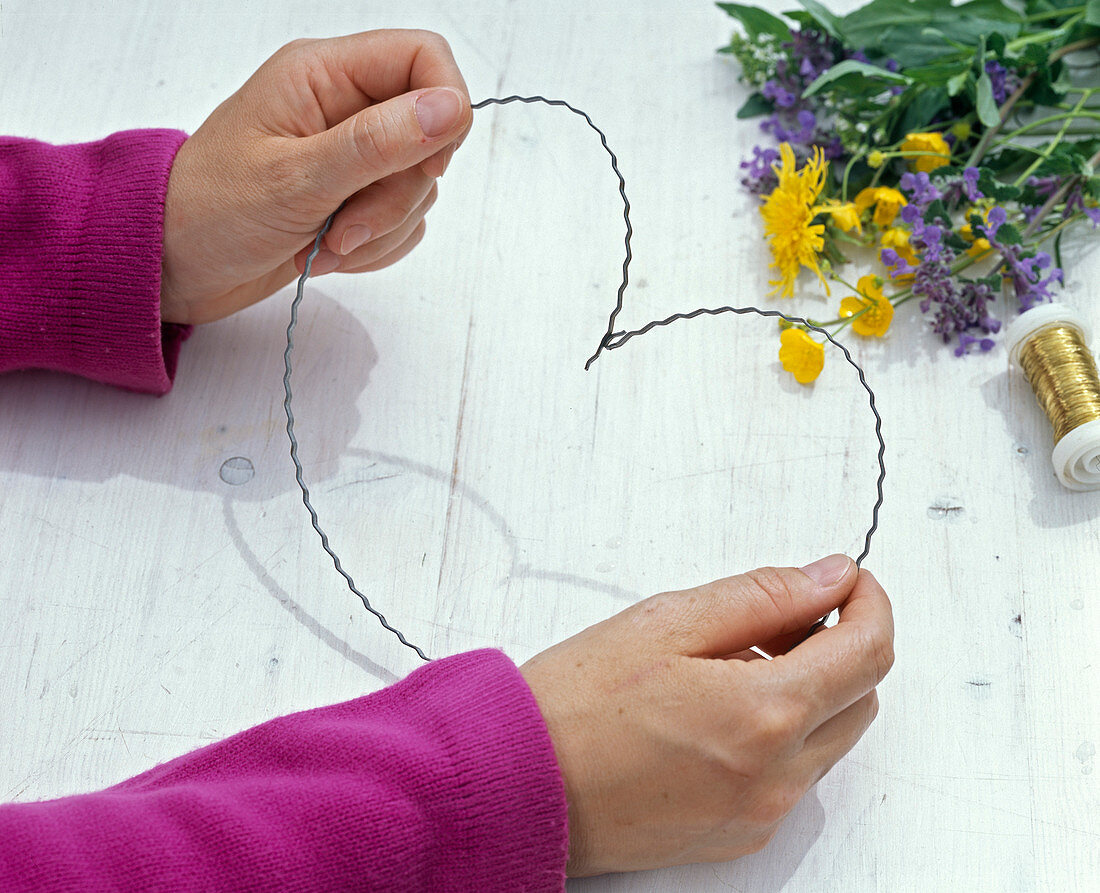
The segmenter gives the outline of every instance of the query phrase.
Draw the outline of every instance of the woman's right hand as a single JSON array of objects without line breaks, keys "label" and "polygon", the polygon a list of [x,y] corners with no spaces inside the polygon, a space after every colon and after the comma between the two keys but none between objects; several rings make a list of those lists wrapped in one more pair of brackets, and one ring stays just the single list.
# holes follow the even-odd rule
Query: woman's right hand
[{"label": "woman's right hand", "polygon": [[[768,842],[792,806],[857,742],[878,712],[876,687],[893,664],[893,623],[889,599],[873,576],[838,554],[803,568],[765,568],[692,589],[653,596],[537,655],[521,668],[545,718],[563,776],[569,810],[569,875],[579,876],[697,862],[726,861],[758,850]],[[805,638],[812,623],[839,606],[840,622]],[[755,644],[776,657],[769,662],[746,650]]]}]

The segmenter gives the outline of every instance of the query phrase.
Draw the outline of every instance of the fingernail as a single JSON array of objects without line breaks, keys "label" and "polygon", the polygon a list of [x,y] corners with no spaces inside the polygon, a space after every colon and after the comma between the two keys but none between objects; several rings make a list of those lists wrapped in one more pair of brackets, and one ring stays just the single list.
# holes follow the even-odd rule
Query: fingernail
[{"label": "fingernail", "polygon": [[334,253],[326,249],[322,249],[311,263],[310,270],[310,276],[318,276],[333,272],[338,268],[341,262],[341,258]]},{"label": "fingernail", "polygon": [[820,587],[827,587],[836,584],[846,573],[851,563],[850,559],[842,554],[833,554],[801,568],[802,572],[808,576]]},{"label": "fingernail", "polygon": [[370,229],[365,226],[359,225],[353,225],[346,230],[341,240],[339,252],[342,255],[346,255],[367,242],[371,237],[372,233]]},{"label": "fingernail", "polygon": [[415,105],[415,113],[422,131],[426,137],[433,138],[446,133],[457,121],[461,112],[462,101],[457,91],[445,88],[439,88],[421,94],[417,99]]}]

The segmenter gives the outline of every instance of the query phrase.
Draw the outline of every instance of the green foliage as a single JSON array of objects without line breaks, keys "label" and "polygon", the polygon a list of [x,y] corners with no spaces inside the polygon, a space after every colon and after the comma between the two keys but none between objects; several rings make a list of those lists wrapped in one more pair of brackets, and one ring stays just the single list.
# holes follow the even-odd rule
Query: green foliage
[{"label": "green foliage", "polygon": [[[920,296],[921,276],[939,278],[937,297],[920,299],[935,314],[946,296],[985,293],[971,314],[962,305],[936,320],[938,334],[958,333],[964,354],[976,340],[966,334],[989,316],[984,303],[1009,280],[1022,305],[1051,298],[1049,290],[1060,278],[1048,263],[1019,266],[1040,251],[1053,251],[1060,267],[1062,237],[1087,218],[1100,216],[1100,0],[904,0],[872,0],[845,15],[837,15],[818,0],[799,0],[799,7],[777,16],[746,4],[718,3],[743,28],[726,49],[742,62],[742,78],[751,88],[738,118],[768,115],[768,130],[791,143],[800,165],[820,148],[832,159],[819,206],[842,209],[866,188],[875,196],[860,218],[845,220],[834,210],[816,217],[825,226],[824,245],[815,252],[832,276],[846,263],[839,243],[885,250],[896,274],[917,272],[916,278],[892,280],[898,290],[887,298],[896,305]],[[766,195],[771,171],[758,161],[745,184]],[[899,210],[897,189],[921,212]],[[840,318],[827,325],[843,329],[851,320]],[[976,263],[977,279],[961,275]],[[973,245],[985,232],[990,247]],[[989,237],[989,218],[1000,224]]]},{"label": "green foliage", "polygon": [[771,34],[783,41],[789,40],[791,36],[789,27],[783,20],[764,10],[754,7],[733,3],[717,3],[718,6],[743,25],[750,40],[756,40],[761,33]]},{"label": "green foliage", "polygon": [[882,91],[884,84],[908,84],[912,81],[904,75],[891,72],[883,68],[849,59],[836,64],[814,81],[804,92],[803,96],[811,96],[827,87],[831,90],[843,90],[849,93],[878,93]]}]

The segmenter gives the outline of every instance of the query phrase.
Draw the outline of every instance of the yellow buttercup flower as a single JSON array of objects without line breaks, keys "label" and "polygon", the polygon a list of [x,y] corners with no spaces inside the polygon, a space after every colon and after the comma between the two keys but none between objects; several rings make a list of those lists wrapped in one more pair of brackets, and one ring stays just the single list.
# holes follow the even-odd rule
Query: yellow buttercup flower
[{"label": "yellow buttercup flower", "polygon": [[880,168],[885,161],[885,156],[883,152],[879,150],[872,150],[867,157],[867,164],[872,168]]},{"label": "yellow buttercup flower", "polygon": [[848,232],[854,229],[858,233],[862,233],[862,226],[860,218],[860,213],[853,202],[842,203],[830,199],[822,209],[831,215],[833,223],[843,231]]},{"label": "yellow buttercup flower", "polygon": [[781,345],[778,356],[783,368],[794,375],[795,379],[802,384],[809,384],[817,378],[823,368],[824,362],[824,352],[823,345],[811,338],[805,330],[796,328],[789,328],[781,331]]},{"label": "yellow buttercup flower", "polygon": [[801,170],[797,170],[794,154],[789,144],[781,143],[781,166],[773,166],[779,181],[774,191],[768,196],[760,210],[765,222],[765,234],[769,241],[774,260],[772,266],[778,270],[779,278],[770,282],[774,287],[771,294],[779,293],[785,297],[793,296],[793,284],[802,267],[812,270],[829,291],[818,262],[819,253],[824,246],[824,224],[813,224],[813,219],[823,208],[815,204],[824,186],[827,167],[821,147],[815,147],[814,154]]},{"label": "yellow buttercup flower", "polygon": [[949,164],[950,147],[939,132],[930,132],[928,133],[909,133],[900,147],[901,151],[912,152],[921,151],[931,153],[909,158],[914,170],[921,172],[930,172],[942,166]]},{"label": "yellow buttercup flower", "polygon": [[883,248],[891,248],[911,265],[915,266],[918,262],[917,256],[910,243],[910,231],[902,227],[890,227],[883,231],[881,238],[881,244]]},{"label": "yellow buttercup flower", "polygon": [[861,214],[873,205],[874,207],[873,222],[880,227],[887,227],[891,225],[899,212],[908,203],[905,197],[899,190],[889,187],[869,187],[860,191],[853,202]]},{"label": "yellow buttercup flower", "polygon": [[839,316],[846,318],[861,314],[852,321],[852,328],[857,334],[865,336],[882,336],[888,329],[893,319],[894,309],[889,300],[884,297],[880,278],[873,275],[864,275],[857,283],[860,296],[844,298],[840,305]]}]

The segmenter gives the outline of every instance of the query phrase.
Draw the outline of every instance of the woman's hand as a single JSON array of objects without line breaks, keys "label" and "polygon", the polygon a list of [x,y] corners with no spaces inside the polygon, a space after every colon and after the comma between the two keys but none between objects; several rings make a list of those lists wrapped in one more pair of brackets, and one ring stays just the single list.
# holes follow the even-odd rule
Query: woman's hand
[{"label": "woman's hand", "polygon": [[327,40],[299,40],[279,50],[182,145],[171,171],[166,202],[161,307],[164,322],[201,323],[222,318],[271,294],[300,274],[309,249],[325,218],[346,200],[312,266],[311,273],[372,271],[393,263],[409,252],[424,235],[424,217],[437,196],[436,182],[468,130],[472,116],[467,89],[444,38],[424,31],[375,31]]},{"label": "woman's hand", "polygon": [[[546,720],[563,775],[569,808],[569,874],[580,875],[733,859],[764,847],[790,809],[860,738],[878,712],[875,688],[892,665],[893,622],[888,598],[873,576],[837,554],[805,568],[766,568],[689,590],[656,595],[536,656],[521,668]],[[809,626],[838,606],[840,622],[805,638]],[[776,656],[774,660],[752,659],[753,644]]]}]

